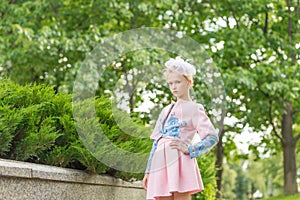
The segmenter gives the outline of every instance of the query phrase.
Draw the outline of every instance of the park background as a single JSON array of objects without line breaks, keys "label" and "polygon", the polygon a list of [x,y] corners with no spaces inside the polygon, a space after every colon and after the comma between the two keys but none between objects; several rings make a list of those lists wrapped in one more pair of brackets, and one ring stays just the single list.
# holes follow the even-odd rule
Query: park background
[{"label": "park background", "polygon": [[[0,2],[0,116],[0,156],[4,158],[85,170],[91,173],[107,174],[127,180],[141,179],[144,175],[119,171],[104,165],[91,155],[81,142],[75,127],[72,112],[72,89],[78,71],[86,56],[90,52],[106,38],[118,33],[142,27],[155,27],[176,31],[180,35],[185,35],[202,44],[213,60],[221,75],[226,93],[226,110],[224,127],[219,130],[220,141],[211,153],[198,159],[206,188],[203,192],[192,198],[197,199],[221,198],[226,199],[250,199],[261,193],[264,197],[296,194],[299,189],[299,176],[300,100],[300,70],[299,1],[295,0],[215,1],[188,1],[178,0],[156,1],[124,1],[120,0],[104,1],[65,0],[51,1],[41,1],[11,0]],[[113,119],[109,108],[110,102],[103,94],[117,96],[117,91],[114,91],[115,84],[121,79],[123,84],[122,90],[128,92],[122,96],[122,100],[128,103],[126,112],[141,126],[131,128],[142,135],[154,115],[164,106],[172,99],[165,85],[157,85],[154,76],[152,81],[145,79],[143,84],[133,78],[143,74],[143,65],[149,65],[158,70],[172,54],[158,50],[149,50],[128,53],[109,65],[98,85],[95,102],[99,126],[106,131],[108,138],[121,148],[138,153],[150,152],[151,141],[145,138],[131,137],[121,130]],[[205,89],[205,83],[196,76],[194,94],[205,106],[209,115],[212,108],[211,100]],[[157,106],[147,112],[139,109],[144,102],[147,91],[153,92],[146,100]],[[165,60],[157,59],[163,56]],[[134,126],[128,122],[128,127]]]}]

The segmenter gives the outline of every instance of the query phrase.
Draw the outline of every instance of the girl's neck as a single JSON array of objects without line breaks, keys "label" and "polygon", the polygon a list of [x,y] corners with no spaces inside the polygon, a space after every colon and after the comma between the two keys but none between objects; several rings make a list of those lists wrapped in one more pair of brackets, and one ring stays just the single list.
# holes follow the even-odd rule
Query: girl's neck
[{"label": "girl's neck", "polygon": [[180,101],[191,101],[193,100],[189,97],[184,97],[186,98],[177,98],[177,102]]}]

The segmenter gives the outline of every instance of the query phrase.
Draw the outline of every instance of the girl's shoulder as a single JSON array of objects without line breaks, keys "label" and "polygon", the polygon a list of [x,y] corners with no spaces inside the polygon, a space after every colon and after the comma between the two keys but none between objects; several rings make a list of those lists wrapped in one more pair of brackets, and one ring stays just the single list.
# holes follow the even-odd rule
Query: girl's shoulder
[{"label": "girl's shoulder", "polygon": [[204,109],[204,106],[202,104],[195,101],[186,101],[188,102],[183,102],[182,106],[183,105],[185,105],[190,108],[195,109]]}]

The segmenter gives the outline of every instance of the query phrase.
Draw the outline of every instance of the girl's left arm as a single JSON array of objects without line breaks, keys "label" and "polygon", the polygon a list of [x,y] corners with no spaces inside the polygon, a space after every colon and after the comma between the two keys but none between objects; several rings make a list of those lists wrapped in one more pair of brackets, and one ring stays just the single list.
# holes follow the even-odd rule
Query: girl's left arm
[{"label": "girl's left arm", "polygon": [[191,158],[194,158],[202,155],[208,152],[217,144],[219,139],[218,136],[219,135],[208,135],[202,139],[201,140],[201,141],[193,145],[189,145],[188,148],[189,153]]},{"label": "girl's left arm", "polygon": [[164,115],[164,108],[159,115],[158,119],[157,120],[154,128],[150,137],[153,141],[152,149],[151,149],[147,164],[146,168],[145,173],[146,174],[150,173],[151,164],[153,156],[155,152],[157,146],[157,142],[158,140],[161,136],[160,130],[162,129],[162,118]]},{"label": "girl's left arm", "polygon": [[206,114],[204,108],[201,104],[198,104],[198,108],[194,110],[192,122],[195,128],[200,136],[201,140],[195,144],[191,145],[188,146],[188,150],[191,158],[194,158],[202,155],[208,152],[218,143],[219,139],[218,133],[217,131]]}]

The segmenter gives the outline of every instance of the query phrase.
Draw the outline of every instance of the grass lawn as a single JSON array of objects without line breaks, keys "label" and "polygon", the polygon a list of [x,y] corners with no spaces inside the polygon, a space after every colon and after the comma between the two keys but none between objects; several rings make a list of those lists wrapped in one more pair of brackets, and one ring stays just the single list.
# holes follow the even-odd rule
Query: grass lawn
[{"label": "grass lawn", "polygon": [[290,195],[288,196],[282,195],[274,197],[266,198],[262,200],[300,200],[300,193],[299,193],[295,195]]}]

